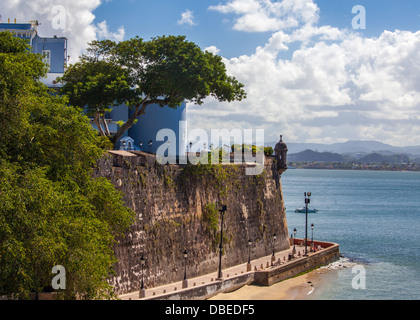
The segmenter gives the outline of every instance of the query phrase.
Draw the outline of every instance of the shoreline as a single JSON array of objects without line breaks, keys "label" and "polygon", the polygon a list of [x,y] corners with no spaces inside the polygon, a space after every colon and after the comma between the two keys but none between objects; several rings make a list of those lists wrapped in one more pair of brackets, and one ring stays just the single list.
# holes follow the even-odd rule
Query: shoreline
[{"label": "shoreline", "polygon": [[288,279],[268,287],[263,286],[247,285],[229,293],[221,293],[208,299],[209,300],[304,300],[312,293],[317,284],[314,278],[316,277],[315,273],[316,269],[308,273]]},{"label": "shoreline", "polygon": [[298,276],[291,278],[285,280],[267,287],[265,286],[247,285],[228,293],[220,293],[208,299],[209,300],[310,300],[317,294],[319,290],[324,288],[330,284],[332,280],[337,274],[335,271],[339,268],[345,268],[346,260],[342,260],[341,259],[326,266],[317,268]]}]

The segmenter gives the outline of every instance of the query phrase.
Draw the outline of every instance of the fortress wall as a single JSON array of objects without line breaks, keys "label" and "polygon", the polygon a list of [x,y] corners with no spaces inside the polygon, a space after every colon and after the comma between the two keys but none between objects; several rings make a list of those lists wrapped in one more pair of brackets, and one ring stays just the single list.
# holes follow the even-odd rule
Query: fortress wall
[{"label": "fortress wall", "polygon": [[144,255],[146,262],[144,270],[144,284],[148,288],[182,280],[184,273],[184,250],[188,251],[187,270],[188,278],[217,271],[219,263],[220,215],[214,204],[221,203],[228,205],[224,219],[222,268],[246,262],[248,258],[248,239],[252,239],[251,254],[253,259],[270,254],[272,250],[273,233],[277,233],[276,250],[283,250],[289,247],[289,240],[280,177],[273,157],[266,157],[263,174],[254,176],[245,174],[246,164],[236,165],[231,164],[203,166],[185,165],[159,165],[153,155],[140,152],[110,151],[108,155],[101,160],[94,175],[108,178],[124,195],[124,202],[136,212],[135,223],[126,234],[115,246],[115,253],[119,261],[115,266],[116,275],[109,279],[118,294],[139,290],[141,278],[140,257]]}]

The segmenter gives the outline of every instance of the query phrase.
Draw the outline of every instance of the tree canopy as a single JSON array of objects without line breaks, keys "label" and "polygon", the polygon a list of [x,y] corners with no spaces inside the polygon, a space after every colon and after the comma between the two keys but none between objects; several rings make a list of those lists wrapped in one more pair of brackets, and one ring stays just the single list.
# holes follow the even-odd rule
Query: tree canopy
[{"label": "tree canopy", "polygon": [[104,152],[100,147],[99,138],[80,109],[69,107],[67,99],[49,93],[47,88],[38,80],[45,76],[47,70],[40,55],[30,53],[25,42],[6,32],[0,32],[0,139],[0,295],[8,295],[25,299],[32,293],[50,289],[53,277],[52,268],[61,264],[66,270],[66,289],[58,291],[59,297],[68,299],[81,298],[89,299],[114,297],[113,291],[107,280],[113,271],[112,267],[116,260],[113,249],[116,240],[133,221],[134,215],[125,205],[119,192],[104,178],[93,178],[92,169]]},{"label": "tree canopy", "polygon": [[[60,80],[63,84],[62,93],[68,97],[70,104],[80,107],[84,107],[98,119],[109,110],[109,106],[116,106],[123,101],[134,109],[128,120],[119,128],[117,133],[112,137],[106,131],[99,128],[100,134],[109,136],[113,144],[133,125],[136,119],[145,113],[148,106],[154,104],[176,108],[186,101],[201,105],[206,97],[211,96],[220,101],[227,101],[242,100],[246,95],[242,84],[233,77],[227,75],[225,66],[221,57],[200,49],[195,43],[187,41],[185,36],[162,36],[146,41],[138,37],[117,43],[109,40],[95,41],[89,44],[86,54],[82,55],[79,62],[71,66]],[[98,95],[98,91],[105,94]]]}]

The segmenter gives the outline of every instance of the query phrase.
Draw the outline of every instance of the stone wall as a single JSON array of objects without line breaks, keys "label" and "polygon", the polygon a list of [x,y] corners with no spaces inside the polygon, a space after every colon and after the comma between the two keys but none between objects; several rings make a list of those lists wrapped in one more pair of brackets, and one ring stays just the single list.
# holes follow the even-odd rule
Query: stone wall
[{"label": "stone wall", "polygon": [[322,266],[327,265],[339,259],[339,245],[334,243],[322,242],[316,241],[316,246],[321,245],[323,249],[316,252],[311,252],[306,256],[296,257],[278,266],[270,267],[265,270],[252,271],[244,274],[237,275],[210,283],[184,289],[175,292],[171,292],[159,296],[146,298],[146,300],[202,300],[207,299],[217,294],[236,290],[246,285],[269,286],[274,284],[296,276],[302,273],[307,272]]},{"label": "stone wall", "polygon": [[153,155],[139,152],[111,151],[100,162],[94,175],[106,177],[123,193],[126,204],[136,212],[136,222],[115,247],[115,252],[119,261],[115,267],[116,275],[109,280],[119,294],[135,291],[140,288],[141,274],[139,260],[142,254],[145,258],[144,279],[145,287],[148,288],[182,280],[184,273],[184,250],[188,251],[187,268],[188,278],[217,271],[219,260],[218,248],[220,240],[220,215],[216,204],[227,204],[227,209],[224,220],[222,268],[246,262],[248,258],[248,239],[252,239],[251,255],[253,259],[267,255],[272,251],[272,234],[277,233],[276,250],[283,250],[289,247],[288,232],[280,178],[273,158],[267,156],[263,173],[257,176],[245,175],[245,165],[159,165]]},{"label": "stone wall", "polygon": [[315,246],[321,245],[324,249],[314,253],[308,253],[308,256],[297,257],[290,263],[285,264],[279,267],[268,270],[256,272],[254,276],[254,285],[268,286],[280,282],[321,266],[327,265],[339,259],[339,245],[334,243],[320,242],[316,240]]}]

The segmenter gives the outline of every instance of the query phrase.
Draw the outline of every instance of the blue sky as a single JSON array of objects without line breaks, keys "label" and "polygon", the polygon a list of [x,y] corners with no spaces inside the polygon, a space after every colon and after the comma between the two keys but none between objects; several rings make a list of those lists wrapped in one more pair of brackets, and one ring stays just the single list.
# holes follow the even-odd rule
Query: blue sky
[{"label": "blue sky", "polygon": [[[0,3],[0,14],[4,19],[16,17],[20,21],[38,19],[41,23],[39,33],[44,36],[58,35],[68,37],[71,61],[75,62],[90,40],[108,38],[118,41],[137,36],[147,39],[162,35],[184,35],[204,49],[221,55],[229,73],[245,84],[248,98],[240,102],[222,103],[209,98],[202,106],[188,105],[189,128],[216,129],[265,129],[265,141],[276,141],[281,132],[286,141],[332,143],[350,140],[375,140],[399,146],[420,144],[420,2],[415,0],[168,0],[6,0]],[[351,24],[357,13],[352,13],[352,7],[362,5],[366,13],[366,29],[354,29]],[[65,13],[65,28],[51,28],[56,6]]]},{"label": "blue sky", "polygon": [[[244,32],[233,30],[232,25],[235,14],[223,14],[209,9],[209,7],[229,2],[218,0],[214,1],[200,0],[115,0],[105,2],[93,11],[97,21],[106,20],[111,30],[115,30],[124,25],[126,39],[137,35],[145,39],[149,39],[154,36],[160,35],[179,34],[186,35],[189,40],[195,42],[203,48],[214,45],[221,49],[219,54],[229,58],[254,52],[256,47],[265,44],[272,32]],[[351,12],[354,5],[363,5],[366,10],[366,29],[358,31],[367,36],[378,36],[385,30],[395,31],[395,29],[415,31],[419,30],[420,22],[420,4],[418,0],[330,0],[316,0],[320,13],[319,23],[323,25],[329,25],[341,28],[351,28],[352,19],[356,16]],[[177,23],[186,10],[192,11],[194,25],[185,24],[181,25]]]},{"label": "blue sky", "polygon": [[[234,18],[234,14],[225,15],[208,9],[210,6],[228,2],[227,1],[157,0],[120,0],[105,2],[93,11],[98,21],[106,20],[111,29],[116,29],[123,24],[125,28],[127,38],[138,35],[146,39],[157,35],[168,34],[184,34],[191,40],[202,46],[217,44],[228,52],[236,55],[246,53],[242,50],[253,50],[258,44],[263,45],[269,36],[271,32],[248,32],[244,34],[238,31],[232,30],[232,24],[230,20]],[[320,24],[335,26],[341,28],[351,28],[351,23],[354,16],[351,11],[354,5],[362,5],[366,8],[367,20],[367,28],[361,32],[369,36],[378,36],[385,30],[392,31],[396,29],[418,31],[420,23],[420,3],[416,0],[343,0],[339,1],[329,0],[315,0],[320,10]],[[195,25],[191,26],[187,24],[181,25],[176,23],[187,9],[193,13]]]}]

